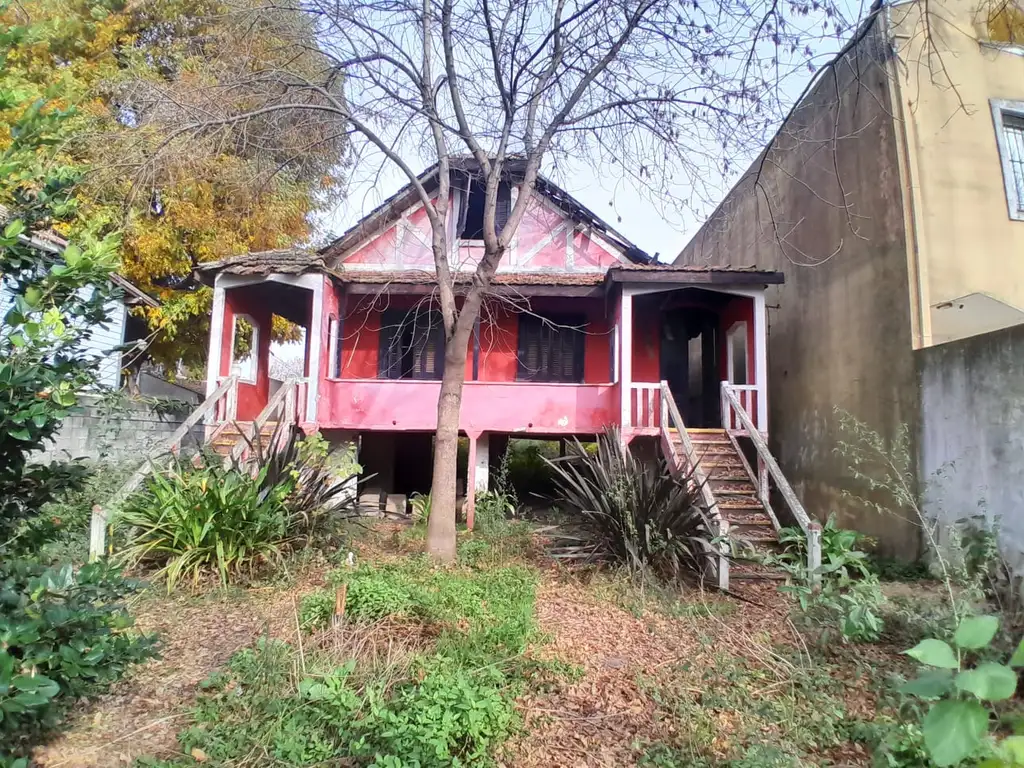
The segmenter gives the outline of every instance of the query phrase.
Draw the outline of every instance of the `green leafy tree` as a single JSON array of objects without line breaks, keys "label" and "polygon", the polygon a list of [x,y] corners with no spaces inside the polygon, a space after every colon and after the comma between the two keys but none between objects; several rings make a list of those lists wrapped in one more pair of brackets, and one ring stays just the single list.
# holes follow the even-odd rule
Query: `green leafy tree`
[{"label": "green leafy tree", "polygon": [[[108,278],[117,265],[118,238],[114,233],[101,238],[87,237],[60,250],[45,235],[56,223],[75,219],[78,207],[73,191],[83,169],[63,162],[54,150],[64,139],[75,110],[56,106],[42,98],[32,101],[12,123],[0,160],[3,197],[13,209],[0,237],[0,270],[6,290],[13,292],[13,302],[0,327],[0,551],[16,544],[27,520],[58,491],[85,477],[82,468],[71,464],[36,465],[28,462],[76,405],[80,393],[94,382],[98,360],[84,357],[83,344],[95,326],[107,320],[107,303],[114,291]],[[0,107],[10,110],[21,102],[26,91],[9,72],[0,83]],[[33,33],[29,28],[9,30],[0,40],[0,67],[4,67],[11,50]]]}]

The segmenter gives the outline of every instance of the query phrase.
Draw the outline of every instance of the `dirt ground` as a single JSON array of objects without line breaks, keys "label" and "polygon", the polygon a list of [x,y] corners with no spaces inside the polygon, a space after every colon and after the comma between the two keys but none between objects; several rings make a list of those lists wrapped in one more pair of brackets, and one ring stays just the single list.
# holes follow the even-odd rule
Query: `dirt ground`
[{"label": "dirt ground", "polygon": [[304,573],[289,590],[270,587],[197,597],[170,597],[155,593],[142,598],[132,610],[138,629],[159,634],[161,658],[147,662],[117,684],[110,693],[86,704],[74,722],[57,739],[36,751],[34,758],[40,768],[111,768],[130,765],[138,756],[165,757],[180,752],[176,737],[202,682],[238,650],[251,645],[263,634],[290,641],[296,632],[295,605],[302,595],[323,585],[323,572],[314,570]]},{"label": "dirt ground", "polygon": [[[518,703],[525,727],[500,751],[499,764],[506,768],[552,766],[598,767],[636,765],[638,744],[672,740],[673,730],[687,725],[661,715],[651,697],[641,689],[641,681],[688,663],[696,670],[713,663],[713,652],[724,647],[737,656],[756,659],[774,645],[801,643],[788,618],[789,606],[774,584],[756,583],[743,587],[743,600],[693,591],[685,601],[696,609],[691,617],[671,618],[654,611],[630,611],[566,570],[553,567],[542,571],[535,610],[544,639],[536,654],[578,666],[583,674],[575,682],[521,698]],[[154,595],[140,601],[134,610],[139,628],[160,633],[163,658],[151,660],[117,685],[111,693],[90,703],[57,740],[36,752],[37,765],[47,768],[107,768],[130,765],[138,756],[164,757],[179,751],[175,735],[184,724],[201,682],[238,650],[251,644],[263,634],[292,641],[296,631],[296,606],[302,595],[324,585],[325,568],[304,571],[290,586],[233,591],[229,596],[181,598]],[[867,765],[855,753],[838,764]]]}]

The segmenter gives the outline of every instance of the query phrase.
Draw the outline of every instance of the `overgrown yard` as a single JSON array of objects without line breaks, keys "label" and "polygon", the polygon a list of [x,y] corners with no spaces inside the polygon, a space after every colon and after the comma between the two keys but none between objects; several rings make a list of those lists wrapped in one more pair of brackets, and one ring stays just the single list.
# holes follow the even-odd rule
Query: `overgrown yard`
[{"label": "overgrown yard", "polygon": [[[794,602],[770,584],[750,585],[736,598],[690,590],[670,592],[601,570],[562,568],[545,559],[538,540],[519,526],[501,526],[489,535],[463,535],[458,565],[440,570],[421,557],[417,529],[384,523],[352,537],[355,565],[293,564],[290,577],[194,597],[171,597],[154,588],[135,607],[139,627],[160,632],[164,652],[79,712],[70,730],[36,754],[41,766],[153,766],[474,765],[711,766],[872,765],[872,752],[896,757],[880,765],[927,765],[922,755],[914,762],[915,731],[897,725],[892,675],[913,673],[903,624],[892,622],[894,636],[872,645],[815,644],[789,620]],[[917,604],[927,604],[928,585],[916,585],[910,590]],[[333,618],[344,595],[344,620]]]}]

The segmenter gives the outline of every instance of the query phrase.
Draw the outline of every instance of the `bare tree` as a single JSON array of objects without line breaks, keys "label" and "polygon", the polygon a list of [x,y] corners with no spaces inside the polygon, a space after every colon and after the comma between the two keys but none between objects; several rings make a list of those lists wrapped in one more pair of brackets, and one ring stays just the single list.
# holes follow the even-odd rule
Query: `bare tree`
[{"label": "bare tree", "polygon": [[[813,39],[842,37],[850,27],[832,0],[782,3],[769,0],[294,0],[317,26],[321,52],[331,61],[322,72],[276,67],[257,72],[234,88],[258,92],[262,81],[278,95],[272,102],[215,116],[197,111],[166,139],[168,145],[181,138],[209,140],[221,131],[264,120],[270,112],[328,111],[348,124],[353,155],[377,158],[402,171],[429,218],[438,302],[446,340],[443,378],[438,406],[428,552],[445,561],[456,556],[456,459],[460,411],[468,344],[490,284],[525,214],[542,168],[557,167],[569,160],[614,167],[658,199],[671,188],[689,187],[696,202],[711,181],[744,161],[776,125],[794,89],[786,85],[791,74],[807,73]],[[449,226],[453,179],[468,177],[486,189],[482,234],[483,250],[467,281]],[[507,220],[500,227],[496,213],[503,184],[515,187]],[[426,163],[434,166],[433,177],[420,173]]]}]

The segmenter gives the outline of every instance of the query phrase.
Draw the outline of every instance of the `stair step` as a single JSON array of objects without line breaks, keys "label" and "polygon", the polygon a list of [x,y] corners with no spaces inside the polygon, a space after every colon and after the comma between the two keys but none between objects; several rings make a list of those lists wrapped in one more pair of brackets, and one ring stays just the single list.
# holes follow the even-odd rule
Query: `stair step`
[{"label": "stair step", "polygon": [[763,506],[759,500],[753,497],[732,496],[721,499],[716,499],[719,509],[730,510],[728,509],[743,510],[763,510]]},{"label": "stair step", "polygon": [[730,565],[729,573],[730,581],[735,580],[760,581],[784,581],[788,579],[787,575],[778,571],[764,566],[753,564],[736,564],[734,563]]}]

